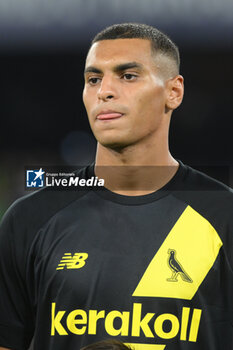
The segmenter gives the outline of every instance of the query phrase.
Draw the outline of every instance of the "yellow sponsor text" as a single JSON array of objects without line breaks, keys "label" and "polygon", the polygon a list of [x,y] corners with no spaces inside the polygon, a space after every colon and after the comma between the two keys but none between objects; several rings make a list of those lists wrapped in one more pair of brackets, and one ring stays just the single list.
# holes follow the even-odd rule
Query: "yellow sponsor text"
[{"label": "yellow sponsor text", "polygon": [[[132,312],[128,311],[122,311],[114,310],[107,312],[104,310],[91,310],[87,311],[80,309],[72,310],[70,313],[65,310],[57,310],[56,302],[51,304],[51,336],[59,335],[64,336],[71,334],[81,335],[85,334],[96,335],[98,332],[98,327],[104,328],[107,336],[121,336],[144,337],[150,339],[157,338],[166,340],[178,337],[182,341],[196,342],[197,340],[201,318],[202,310],[194,308],[183,307],[179,317],[171,313],[163,313],[159,314],[155,311],[146,313],[143,312],[141,303],[133,303]],[[119,321],[117,329],[115,323],[116,318]],[[164,326],[169,323],[169,328]]]}]

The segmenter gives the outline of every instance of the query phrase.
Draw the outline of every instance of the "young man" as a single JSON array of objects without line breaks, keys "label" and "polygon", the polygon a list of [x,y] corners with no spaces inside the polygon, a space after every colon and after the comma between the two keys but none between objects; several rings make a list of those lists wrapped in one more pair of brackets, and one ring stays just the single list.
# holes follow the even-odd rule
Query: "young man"
[{"label": "young man", "polygon": [[168,145],[168,130],[172,112],[180,105],[183,95],[183,78],[179,74],[179,51],[170,39],[155,28],[139,24],[123,24],[110,27],[97,35],[93,41],[86,60],[83,98],[92,130],[98,142],[95,164],[82,170],[78,176],[86,178],[96,175],[105,180],[105,188],[101,191],[86,189],[74,191],[49,191],[45,189],[17,201],[7,213],[1,226],[0,245],[0,347],[4,348],[26,350],[34,334],[34,350],[77,349],[110,336],[130,345],[136,350],[185,350],[191,349],[220,350],[232,350],[233,296],[233,221],[232,217],[233,199],[232,191],[227,187],[184,165],[171,156]]}]

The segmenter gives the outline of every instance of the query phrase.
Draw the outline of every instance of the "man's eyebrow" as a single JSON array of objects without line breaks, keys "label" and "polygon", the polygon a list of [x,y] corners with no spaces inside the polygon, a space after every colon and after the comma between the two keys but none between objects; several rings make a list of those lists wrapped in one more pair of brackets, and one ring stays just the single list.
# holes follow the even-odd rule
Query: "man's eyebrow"
[{"label": "man's eyebrow", "polygon": [[143,68],[142,64],[141,64],[137,62],[128,62],[126,63],[120,64],[114,67],[114,71],[117,72],[125,71],[126,70],[132,68],[136,68],[140,70],[144,69]]},{"label": "man's eyebrow", "polygon": [[84,73],[85,74],[90,72],[91,73],[95,73],[99,74],[103,72],[99,69],[93,66],[88,66],[90,67],[85,68]]},{"label": "man's eyebrow", "polygon": [[[136,68],[140,70],[143,70],[143,65],[137,62],[129,62],[121,64],[120,64],[113,67],[113,71],[116,72],[121,72],[131,68]],[[86,68],[85,67],[84,74],[89,73],[95,73],[99,74],[103,73],[102,70],[99,69],[93,66],[90,66]]]}]

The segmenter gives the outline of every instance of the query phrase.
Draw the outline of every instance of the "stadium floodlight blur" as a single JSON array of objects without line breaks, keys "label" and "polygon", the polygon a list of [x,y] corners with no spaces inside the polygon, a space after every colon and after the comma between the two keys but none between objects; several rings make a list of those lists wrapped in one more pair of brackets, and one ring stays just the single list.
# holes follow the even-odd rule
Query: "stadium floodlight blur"
[{"label": "stadium floodlight blur", "polygon": [[42,0],[31,1],[31,0],[12,1],[0,0],[0,32],[8,34],[0,36],[0,48],[15,49],[29,46],[37,48],[41,46],[52,49],[60,46],[77,44],[85,44],[97,30],[115,22],[143,22],[157,26],[165,31],[174,33],[174,39],[191,45],[199,44],[212,45],[233,46],[233,2],[229,0],[182,0],[178,1],[170,0],[126,0],[114,0],[110,1],[104,0],[93,1],[75,0],[60,1],[52,0],[48,1]]}]

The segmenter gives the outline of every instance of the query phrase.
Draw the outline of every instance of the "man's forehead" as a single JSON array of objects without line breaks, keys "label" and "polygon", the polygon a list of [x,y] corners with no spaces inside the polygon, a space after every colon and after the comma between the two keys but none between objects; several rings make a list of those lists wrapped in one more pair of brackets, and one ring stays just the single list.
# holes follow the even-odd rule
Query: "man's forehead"
[{"label": "man's forehead", "polygon": [[141,39],[137,38],[129,39],[128,38],[124,39],[102,40],[93,44],[90,49],[87,56],[86,61],[86,66],[95,64],[98,62],[104,61],[108,62],[113,61],[123,61],[121,62],[135,61],[142,62],[151,59],[152,54],[151,46],[151,42],[147,39]]}]

